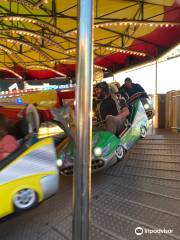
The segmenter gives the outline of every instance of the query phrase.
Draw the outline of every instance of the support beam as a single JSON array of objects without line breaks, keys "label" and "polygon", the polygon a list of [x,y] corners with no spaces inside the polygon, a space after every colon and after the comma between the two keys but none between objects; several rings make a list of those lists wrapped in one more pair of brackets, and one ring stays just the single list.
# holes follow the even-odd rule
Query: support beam
[{"label": "support beam", "polygon": [[157,91],[158,87],[157,88],[158,82],[158,63],[156,59],[155,62],[155,95],[157,95]]},{"label": "support beam", "polygon": [[102,29],[109,32],[119,35],[120,37],[124,36],[128,38],[140,41],[145,43],[148,44],[152,45],[157,48],[160,47],[158,48],[162,47],[154,43],[140,38],[134,37],[131,35],[130,35],[116,31],[111,29],[106,29],[108,28],[101,27],[101,29]]},{"label": "support beam", "polygon": [[72,240],[89,240],[89,205],[91,190],[91,167],[92,135],[92,124],[91,120],[92,112],[92,96],[93,74],[93,44],[92,40],[93,14],[93,0],[78,0],[78,14],[79,19],[78,24],[78,55],[77,72],[76,76],[77,80],[76,99],[76,156],[74,168],[73,190],[73,206],[74,210],[73,223],[73,233]]},{"label": "support beam", "polygon": [[54,24],[55,28],[57,26],[57,22],[56,9],[56,0],[52,0],[52,12]]},{"label": "support beam", "polygon": [[140,3],[140,7],[141,19],[143,22],[144,18],[144,1],[142,0],[140,0],[139,5]]},{"label": "support beam", "polygon": [[166,4],[166,1],[164,1],[164,4],[157,3],[156,0],[150,2],[143,0],[129,0],[129,2],[134,2],[138,3],[143,1],[145,3],[143,4],[158,6],[164,7],[167,6],[167,7],[172,5],[169,4]]}]

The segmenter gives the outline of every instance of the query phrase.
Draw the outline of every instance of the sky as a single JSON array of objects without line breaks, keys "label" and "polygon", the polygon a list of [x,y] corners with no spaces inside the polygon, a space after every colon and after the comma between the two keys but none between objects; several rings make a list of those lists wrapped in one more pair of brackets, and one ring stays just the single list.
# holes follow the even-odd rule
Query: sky
[{"label": "sky", "polygon": [[[157,79],[158,83],[157,88],[157,93],[165,93],[172,90],[180,90],[180,57],[178,57],[173,59],[158,63],[157,66]],[[147,66],[142,67],[144,68],[139,69],[126,71],[118,73],[114,75],[114,80],[120,82],[120,84],[123,84],[124,80],[126,77],[130,77],[134,83],[138,83],[141,84],[148,94],[154,94],[155,90],[156,68],[154,63],[153,65]],[[113,81],[113,78],[107,78],[105,79],[108,83],[109,82]]]}]

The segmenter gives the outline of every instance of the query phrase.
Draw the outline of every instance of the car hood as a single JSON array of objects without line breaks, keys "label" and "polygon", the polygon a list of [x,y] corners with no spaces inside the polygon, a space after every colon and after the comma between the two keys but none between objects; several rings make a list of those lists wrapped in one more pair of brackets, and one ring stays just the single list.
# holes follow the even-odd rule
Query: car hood
[{"label": "car hood", "polygon": [[[121,140],[111,133],[106,131],[95,131],[94,133],[93,131],[92,144],[92,157],[94,157],[94,155],[93,150],[98,147],[102,149],[103,155],[102,157],[107,157],[113,153],[119,144],[120,144]],[[74,142],[70,141],[61,149],[61,150],[58,155],[58,158],[62,160],[64,166],[72,165],[74,161],[75,157],[75,146]]]}]

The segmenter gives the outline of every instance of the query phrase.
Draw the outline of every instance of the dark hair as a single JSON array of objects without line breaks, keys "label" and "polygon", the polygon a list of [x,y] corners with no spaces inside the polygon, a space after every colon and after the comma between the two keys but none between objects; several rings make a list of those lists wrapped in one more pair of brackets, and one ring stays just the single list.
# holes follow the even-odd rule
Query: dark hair
[{"label": "dark hair", "polygon": [[132,84],[132,82],[131,78],[127,77],[127,79],[126,77],[124,82],[131,82]]},{"label": "dark hair", "polygon": [[108,84],[104,81],[102,82],[101,82],[97,84],[96,83],[96,88],[100,88],[101,89],[107,94],[109,94],[110,91],[109,88]]},{"label": "dark hair", "polygon": [[6,117],[6,116],[1,113],[0,114],[0,137],[3,137],[7,134],[8,130],[8,121]]}]

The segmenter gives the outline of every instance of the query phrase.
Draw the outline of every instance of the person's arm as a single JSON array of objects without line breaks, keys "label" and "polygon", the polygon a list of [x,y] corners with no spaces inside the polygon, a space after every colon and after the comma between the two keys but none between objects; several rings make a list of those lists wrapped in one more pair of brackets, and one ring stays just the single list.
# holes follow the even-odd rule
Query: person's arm
[{"label": "person's arm", "polygon": [[11,154],[9,153],[3,153],[3,159],[7,157],[7,156]]},{"label": "person's arm", "polygon": [[130,113],[128,107],[123,107],[122,110],[118,115],[122,117],[123,118],[127,118],[128,117]]},{"label": "person's arm", "polygon": [[130,114],[127,103],[126,103],[125,99],[121,99],[119,104],[120,104],[121,109],[123,109],[117,114],[123,118],[129,117],[127,116]]},{"label": "person's arm", "polygon": [[136,84],[136,85],[138,92],[139,93],[143,93],[144,96],[147,97],[149,96],[147,94],[143,87],[139,84]]},{"label": "person's arm", "polygon": [[19,118],[22,118],[23,116],[24,109],[21,109],[17,115]]},{"label": "person's arm", "polygon": [[18,144],[16,140],[13,136],[9,135],[8,135],[4,137],[1,144],[1,151],[3,158],[7,157],[8,155],[16,150],[18,146]]}]

